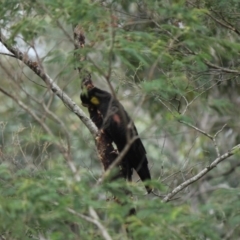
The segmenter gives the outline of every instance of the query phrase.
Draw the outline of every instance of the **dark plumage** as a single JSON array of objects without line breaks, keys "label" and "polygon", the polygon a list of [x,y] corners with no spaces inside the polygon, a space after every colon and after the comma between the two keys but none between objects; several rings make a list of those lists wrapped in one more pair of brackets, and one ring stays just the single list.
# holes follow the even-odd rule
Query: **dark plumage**
[{"label": "dark plumage", "polygon": [[[142,181],[146,180],[151,179],[150,172],[148,166],[148,161],[146,155],[146,151],[139,136],[136,128],[133,122],[124,108],[118,100],[114,98],[110,93],[95,87],[91,87],[87,92],[83,92],[80,97],[82,101],[83,105],[85,105],[96,108],[102,116],[101,128],[105,131],[116,145],[119,152],[121,152],[129,141],[133,138],[136,138],[131,145],[124,157],[121,164],[124,170],[124,174],[126,179],[131,180],[132,174],[132,169],[135,169]],[[151,193],[151,187],[146,186],[147,191]],[[98,129],[100,124],[97,125]]]}]

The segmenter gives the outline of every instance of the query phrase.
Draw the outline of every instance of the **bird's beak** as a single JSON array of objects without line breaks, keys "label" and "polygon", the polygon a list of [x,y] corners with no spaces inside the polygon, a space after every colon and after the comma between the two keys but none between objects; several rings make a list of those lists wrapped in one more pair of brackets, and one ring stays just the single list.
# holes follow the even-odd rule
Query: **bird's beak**
[{"label": "bird's beak", "polygon": [[82,103],[82,106],[87,107],[89,107],[89,104]]}]

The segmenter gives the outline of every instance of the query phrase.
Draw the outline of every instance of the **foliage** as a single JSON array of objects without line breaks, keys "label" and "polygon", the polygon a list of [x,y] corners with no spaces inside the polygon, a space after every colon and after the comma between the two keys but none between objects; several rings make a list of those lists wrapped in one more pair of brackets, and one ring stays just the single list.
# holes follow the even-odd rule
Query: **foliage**
[{"label": "foliage", "polygon": [[[102,239],[102,232],[93,224],[83,218],[89,214],[89,209],[93,208],[97,212],[99,219],[113,239],[127,239],[125,228],[126,226],[134,239],[159,239],[159,235],[163,239],[220,239],[224,231],[231,231],[232,228],[240,223],[239,214],[233,210],[232,204],[239,209],[239,200],[235,191],[227,189],[220,189],[213,195],[208,203],[196,211],[190,204],[182,204],[178,206],[163,203],[156,197],[150,201],[140,193],[135,185],[130,188],[135,196],[134,206],[137,208],[137,215],[128,217],[128,212],[132,206],[131,196],[127,196],[119,189],[123,189],[124,183],[120,182],[105,183],[102,185],[90,184],[92,176],[87,171],[79,171],[82,178],[80,182],[75,181],[71,172],[65,167],[63,162],[52,158],[52,162],[47,169],[35,172],[27,170],[12,171],[7,164],[2,163],[0,168],[1,178],[1,210],[0,218],[1,222],[0,229],[2,235],[7,239],[34,239],[42,236],[45,239]],[[110,197],[114,194],[124,204],[120,205]],[[107,196],[111,199],[106,201]],[[227,199],[223,196],[229,195]],[[239,234],[238,229],[235,234]]]},{"label": "foliage", "polygon": [[[165,196],[181,183],[195,175],[219,156],[239,143],[239,52],[240,48],[239,1],[232,0],[190,1],[101,1],[35,0],[13,1],[1,0],[0,5],[0,28],[8,43],[18,48],[39,64],[50,77],[79,105],[80,80],[76,68],[80,67],[90,72],[97,86],[104,88],[113,86],[119,99],[133,118],[147,150],[155,193]],[[1,74],[0,105],[0,182],[1,199],[0,210],[0,233],[8,239],[108,239],[104,234],[105,229],[113,239],[126,239],[131,235],[133,239],[237,239],[239,235],[239,155],[226,160],[205,176],[179,193],[171,203],[163,203],[157,195],[144,196],[142,187],[135,177],[134,184],[127,184],[122,181],[97,183],[102,174],[93,139],[88,130],[37,76],[19,61],[6,55],[7,50],[0,46],[0,70]],[[79,24],[86,35],[86,46],[82,49],[74,50],[73,28]],[[137,209],[137,216],[126,216],[134,205]],[[78,54],[86,61],[75,59]],[[132,198],[126,193],[126,189],[132,192]],[[122,205],[113,200],[115,195]],[[88,222],[89,218],[96,223]]]}]

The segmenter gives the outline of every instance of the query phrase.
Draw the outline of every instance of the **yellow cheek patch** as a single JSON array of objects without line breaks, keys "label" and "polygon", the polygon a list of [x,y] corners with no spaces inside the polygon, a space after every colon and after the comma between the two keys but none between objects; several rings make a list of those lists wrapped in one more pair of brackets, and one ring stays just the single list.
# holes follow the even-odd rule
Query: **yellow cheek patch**
[{"label": "yellow cheek patch", "polygon": [[91,103],[95,105],[98,105],[99,103],[99,101],[97,97],[92,97],[90,100]]}]

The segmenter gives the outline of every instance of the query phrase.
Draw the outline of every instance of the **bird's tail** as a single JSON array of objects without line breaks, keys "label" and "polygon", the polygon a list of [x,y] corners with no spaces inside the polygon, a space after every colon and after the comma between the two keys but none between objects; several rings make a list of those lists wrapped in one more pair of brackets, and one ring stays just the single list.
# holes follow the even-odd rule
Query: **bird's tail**
[{"label": "bird's tail", "polygon": [[[151,180],[151,178],[150,171],[149,171],[147,159],[144,159],[144,162],[143,160],[141,165],[140,163],[136,170],[140,178],[143,182],[146,180]],[[148,185],[145,184],[145,187],[148,193],[151,193],[153,189]]]}]

